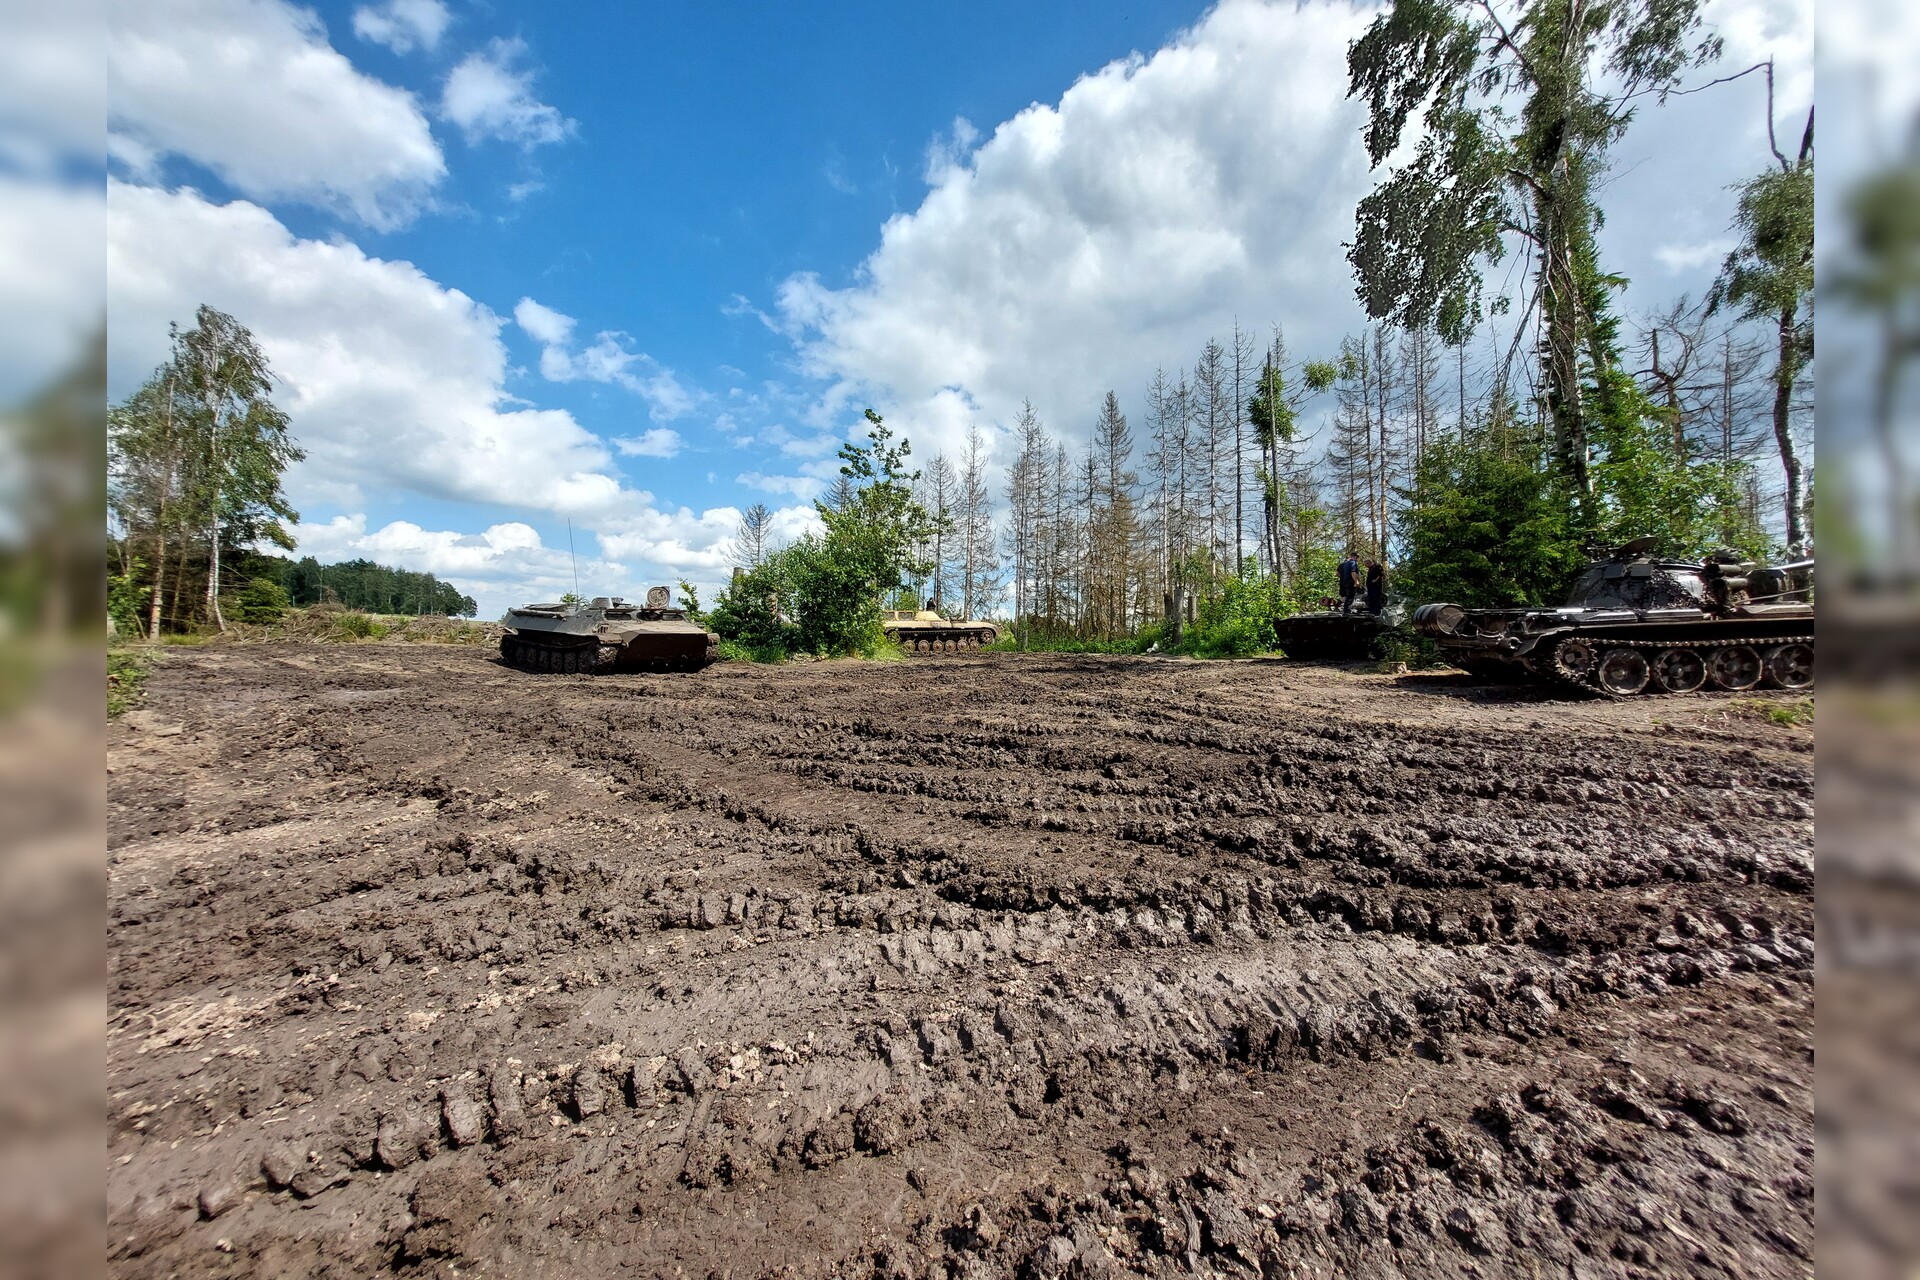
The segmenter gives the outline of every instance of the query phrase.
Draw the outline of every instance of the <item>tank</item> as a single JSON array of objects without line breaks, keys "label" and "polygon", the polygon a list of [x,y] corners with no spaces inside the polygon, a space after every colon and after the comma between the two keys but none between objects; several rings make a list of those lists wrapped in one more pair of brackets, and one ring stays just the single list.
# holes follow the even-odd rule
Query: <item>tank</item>
[{"label": "tank", "polygon": [[1279,647],[1290,659],[1309,661],[1364,661],[1384,657],[1386,644],[1404,619],[1403,610],[1391,604],[1378,615],[1358,609],[1346,613],[1330,606],[1336,602],[1324,600],[1322,610],[1275,618],[1273,628]]},{"label": "tank", "polygon": [[1414,628],[1433,639],[1447,660],[1481,677],[1532,675],[1616,697],[1709,690],[1737,692],[1764,686],[1793,690],[1810,689],[1814,680],[1813,560],[1764,568],[1725,551],[1700,562],[1663,559],[1653,553],[1654,539],[1643,537],[1592,560],[1576,579],[1564,606],[1472,609],[1449,603],[1426,603],[1414,612]]},{"label": "tank", "polygon": [[975,648],[993,643],[998,637],[1000,628],[994,623],[977,620],[956,621],[947,619],[937,612],[930,610],[883,610],[881,623],[884,633],[910,652],[954,651]]},{"label": "tank", "polygon": [[500,645],[505,662],[526,670],[557,673],[598,673],[618,670],[695,671],[718,659],[717,638],[689,618],[684,610],[671,607],[668,589],[658,585],[649,590],[645,604],[637,605],[616,597],[596,597],[585,604],[541,603],[510,609],[500,622],[508,630]]}]

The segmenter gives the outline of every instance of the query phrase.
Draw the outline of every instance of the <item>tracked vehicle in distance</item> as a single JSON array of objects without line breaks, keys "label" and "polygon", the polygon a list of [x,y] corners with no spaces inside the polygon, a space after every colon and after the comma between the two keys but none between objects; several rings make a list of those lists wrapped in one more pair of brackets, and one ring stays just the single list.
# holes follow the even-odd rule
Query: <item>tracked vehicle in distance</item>
[{"label": "tracked vehicle in distance", "polygon": [[1764,568],[1725,551],[1700,562],[1661,559],[1653,554],[1654,539],[1642,537],[1592,561],[1579,575],[1564,606],[1472,609],[1449,603],[1424,604],[1413,615],[1414,628],[1433,639],[1447,660],[1484,679],[1532,675],[1619,698],[1645,693],[1740,692],[1762,686],[1792,690],[1810,689],[1814,680],[1813,560]]},{"label": "tracked vehicle in distance", "polygon": [[643,606],[615,597],[597,597],[584,604],[542,603],[510,609],[500,624],[508,630],[501,642],[502,656],[507,663],[525,670],[561,674],[624,671],[694,671],[718,659],[717,638],[687,616],[685,610],[671,607],[667,587],[652,587]]},{"label": "tracked vehicle in distance", "polygon": [[930,610],[882,610],[881,624],[883,631],[909,652],[956,651],[990,645],[998,638],[999,629],[994,623],[978,620],[955,621],[947,619],[937,612]]}]

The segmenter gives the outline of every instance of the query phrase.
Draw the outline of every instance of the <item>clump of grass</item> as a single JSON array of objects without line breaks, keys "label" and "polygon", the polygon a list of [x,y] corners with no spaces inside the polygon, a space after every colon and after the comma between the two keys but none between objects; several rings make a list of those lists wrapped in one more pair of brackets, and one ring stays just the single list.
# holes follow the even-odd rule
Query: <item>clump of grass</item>
[{"label": "clump of grass", "polygon": [[785,648],[779,645],[750,646],[734,640],[721,640],[717,647],[723,661],[774,664],[789,661],[791,656]]},{"label": "clump of grass", "polygon": [[361,611],[340,611],[330,616],[327,638],[344,642],[377,639],[387,634],[388,628],[372,615]]},{"label": "clump of grass", "polygon": [[1785,727],[1808,727],[1815,723],[1815,705],[1813,697],[1800,697],[1787,702],[1767,701],[1756,699],[1733,699],[1729,708],[1738,714]]},{"label": "clump of grass", "polygon": [[109,718],[116,718],[137,704],[143,692],[143,685],[151,670],[151,663],[145,656],[124,650],[109,650],[107,657],[107,711]]}]

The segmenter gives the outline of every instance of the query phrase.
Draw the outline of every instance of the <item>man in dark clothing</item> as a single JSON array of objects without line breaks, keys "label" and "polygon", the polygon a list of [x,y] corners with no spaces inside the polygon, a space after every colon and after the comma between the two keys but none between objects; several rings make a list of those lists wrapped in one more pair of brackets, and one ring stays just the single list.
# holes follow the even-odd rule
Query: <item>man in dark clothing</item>
[{"label": "man in dark clothing", "polygon": [[1386,600],[1386,576],[1383,564],[1378,561],[1369,562],[1366,575],[1366,600],[1365,607],[1367,612],[1377,615],[1383,612]]},{"label": "man in dark clothing", "polygon": [[1350,612],[1355,598],[1358,592],[1359,562],[1355,553],[1350,549],[1345,558],[1339,562],[1337,569],[1342,613]]}]

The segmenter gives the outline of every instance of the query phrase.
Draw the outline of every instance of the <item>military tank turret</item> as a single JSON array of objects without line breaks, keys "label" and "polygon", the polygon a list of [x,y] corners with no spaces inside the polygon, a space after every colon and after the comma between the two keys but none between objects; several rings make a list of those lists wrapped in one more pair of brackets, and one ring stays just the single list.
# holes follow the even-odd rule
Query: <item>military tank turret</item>
[{"label": "military tank turret", "polygon": [[687,616],[685,610],[671,607],[667,587],[652,587],[643,606],[615,597],[596,597],[587,603],[541,603],[510,609],[500,622],[508,630],[501,642],[502,657],[510,664],[526,670],[556,673],[593,673],[615,671],[688,671],[700,669],[718,658],[717,638]]},{"label": "military tank turret", "polygon": [[1449,603],[1424,604],[1413,615],[1414,628],[1433,639],[1446,659],[1475,675],[1531,674],[1617,697],[1651,692],[1744,691],[1763,685],[1790,690],[1810,689],[1814,680],[1813,560],[1764,568],[1725,551],[1698,562],[1662,559],[1653,554],[1654,538],[1640,538],[1594,560],[1578,575],[1565,606],[1471,609]]},{"label": "military tank turret", "polygon": [[957,651],[991,644],[998,638],[999,629],[994,623],[976,620],[956,621],[947,619],[933,609],[921,610],[883,610],[881,622],[882,630],[909,652]]}]

